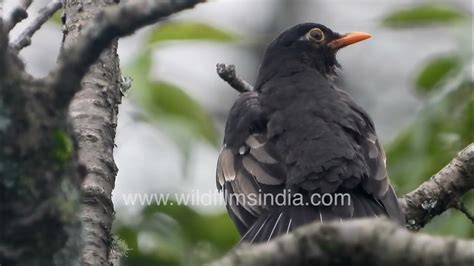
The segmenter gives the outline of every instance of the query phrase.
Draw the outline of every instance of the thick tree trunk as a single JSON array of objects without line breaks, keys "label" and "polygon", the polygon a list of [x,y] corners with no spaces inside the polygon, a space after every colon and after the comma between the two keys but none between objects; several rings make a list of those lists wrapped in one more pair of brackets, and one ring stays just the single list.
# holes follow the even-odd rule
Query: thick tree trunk
[{"label": "thick tree trunk", "polygon": [[0,222],[0,265],[7,265],[74,265],[79,264],[80,236],[80,224],[77,216],[79,195],[78,191],[81,181],[80,167],[77,163],[74,139],[70,138],[70,132],[64,109],[58,108],[52,102],[54,92],[48,89],[43,81],[35,80],[24,71],[24,67],[20,59],[8,46],[8,38],[0,19]]},{"label": "thick tree trunk", "polygon": [[[118,106],[121,102],[119,61],[117,53],[117,42],[115,39],[110,46],[103,51],[97,62],[91,65],[89,72],[83,78],[80,91],[76,93],[70,105],[69,113],[79,148],[79,161],[88,170],[81,187],[81,217],[84,245],[82,253],[82,260],[84,265],[110,265],[109,258],[110,246],[112,242],[111,230],[114,212],[111,196],[114,185],[117,169],[113,157],[114,139],[117,122]],[[64,44],[65,48],[80,40],[82,36],[81,32],[84,28],[91,27],[91,21],[101,9],[107,6],[116,4],[114,0],[84,1],[66,1],[65,10],[65,33]]]},{"label": "thick tree trunk", "polygon": [[[132,1],[121,7],[102,8],[117,3],[111,0],[65,0],[66,23],[63,49],[56,68],[44,79],[35,79],[26,72],[17,52],[29,44],[31,37],[61,5],[55,0],[40,15],[17,40],[9,44],[8,33],[25,15],[31,1],[20,1],[9,19],[0,18],[0,225],[0,265],[108,265],[111,240],[110,232],[113,215],[111,195],[117,170],[112,157],[118,107],[121,97],[119,86],[120,71],[117,54],[117,38],[133,33],[136,29],[155,22],[176,12],[196,5],[201,0],[161,1],[150,0]],[[71,121],[75,129],[72,135],[70,128]],[[81,221],[84,227],[81,235]],[[79,201],[82,207],[79,213]]]}]

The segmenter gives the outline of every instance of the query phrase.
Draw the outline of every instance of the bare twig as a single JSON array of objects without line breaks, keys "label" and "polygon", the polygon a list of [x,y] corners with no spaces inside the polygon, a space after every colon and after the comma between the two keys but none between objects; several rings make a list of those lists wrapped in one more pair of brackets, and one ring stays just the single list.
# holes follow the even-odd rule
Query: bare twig
[{"label": "bare twig", "polygon": [[31,5],[32,1],[33,0],[21,0],[19,4],[12,11],[9,19],[6,24],[7,32],[11,31],[17,24],[23,20],[28,17],[27,8]]},{"label": "bare twig", "polygon": [[402,197],[400,200],[407,218],[407,226],[412,229],[417,230],[421,228],[426,224],[434,217],[441,214],[449,208],[456,207],[462,196],[468,191],[474,188],[474,144],[471,144],[462,151],[446,166],[437,173],[429,180],[420,185],[418,188]]},{"label": "bare twig", "polygon": [[159,1],[153,0],[145,0],[141,1],[131,1],[124,5],[119,6],[101,11],[97,16],[92,24],[93,28],[86,30],[81,40],[68,48],[63,52],[57,69],[51,73],[51,80],[53,89],[58,92],[57,100],[60,106],[65,107],[79,87],[79,83],[91,65],[96,61],[100,54],[115,38],[125,36],[131,34],[137,29],[154,23],[165,17],[169,16],[179,11],[190,8],[206,0],[182,0],[178,1],[166,0]]},{"label": "bare twig", "polygon": [[253,86],[236,74],[235,66],[234,65],[230,65],[219,63],[216,65],[216,69],[219,76],[225,81],[233,88],[239,92],[241,93],[251,91],[253,91]]},{"label": "bare twig", "polygon": [[454,208],[458,210],[464,214],[471,222],[472,223],[474,224],[474,214],[467,208],[462,200],[458,200],[453,207]]},{"label": "bare twig", "polygon": [[13,10],[8,21],[7,28],[8,31],[11,31],[16,25],[17,24],[28,17],[28,13],[27,13],[26,9],[23,8],[19,6]]},{"label": "bare twig", "polygon": [[18,51],[31,44],[31,39],[34,34],[40,29],[43,24],[47,22],[50,17],[58,10],[62,7],[62,0],[55,0],[50,2],[47,6],[40,10],[38,16],[18,37],[12,44],[12,48]]},{"label": "bare twig", "polygon": [[374,265],[397,266],[402,265],[406,266],[443,265],[471,266],[474,262],[474,254],[472,250],[474,241],[435,236],[411,232],[406,229],[384,219],[358,219],[341,222],[323,223],[315,223],[299,228],[294,233],[285,235],[267,243],[249,246],[242,246],[232,251],[220,260],[212,264],[213,266],[224,265],[228,266],[239,265],[316,265],[320,266],[339,265]]}]

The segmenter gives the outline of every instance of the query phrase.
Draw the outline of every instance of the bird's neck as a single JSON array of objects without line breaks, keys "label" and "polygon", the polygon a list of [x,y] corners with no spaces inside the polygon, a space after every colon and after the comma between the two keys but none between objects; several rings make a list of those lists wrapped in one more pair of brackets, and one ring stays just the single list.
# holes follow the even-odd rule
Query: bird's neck
[{"label": "bird's neck", "polygon": [[287,54],[283,53],[279,54],[270,54],[266,53],[260,66],[255,87],[257,89],[271,79],[277,77],[290,76],[299,73],[307,71],[313,72],[316,71],[322,76],[332,82],[337,76],[336,69],[340,66],[336,63],[328,65],[321,62],[317,64],[317,62],[310,61],[304,57],[299,57],[292,54]]}]

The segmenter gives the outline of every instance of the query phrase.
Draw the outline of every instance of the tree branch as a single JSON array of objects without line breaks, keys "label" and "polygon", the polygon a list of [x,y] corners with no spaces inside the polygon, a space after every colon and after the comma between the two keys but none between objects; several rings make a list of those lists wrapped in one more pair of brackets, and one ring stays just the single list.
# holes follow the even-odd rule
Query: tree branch
[{"label": "tree branch", "polygon": [[144,26],[152,24],[164,18],[182,10],[194,7],[197,4],[206,0],[178,0],[180,1],[166,0],[159,1],[153,0],[144,0],[140,1],[131,1],[124,5],[106,9],[99,12],[92,23],[93,27],[89,27],[78,42],[72,44],[62,53],[58,68],[51,73],[52,88],[56,91],[58,96],[56,100],[59,106],[65,107],[78,89],[78,85],[81,80],[91,65],[96,61],[100,54],[114,39],[131,34],[136,30]]},{"label": "tree branch", "polygon": [[242,78],[236,74],[235,66],[234,65],[230,65],[219,63],[216,65],[216,69],[219,76],[225,81],[233,88],[239,92],[241,93],[251,91],[253,91],[253,86],[247,82]]},{"label": "tree branch", "polygon": [[406,266],[443,265],[471,266],[474,262],[474,254],[472,250],[474,241],[462,240],[434,236],[418,233],[413,233],[386,220],[378,219],[361,219],[329,223],[314,223],[297,229],[294,233],[280,237],[268,243],[241,247],[232,251],[222,259],[212,264],[212,266],[227,265],[316,265],[320,266],[339,265],[373,265],[396,266],[402,265]]},{"label": "tree branch", "polygon": [[33,0],[22,0],[19,5],[16,6],[12,11],[10,15],[10,17],[6,24],[7,32],[11,31],[17,24],[23,20],[28,17],[27,8],[31,5],[32,1]]},{"label": "tree branch", "polygon": [[200,0],[151,0],[131,1],[122,6],[116,6],[117,0],[92,1],[88,0],[65,1],[65,20],[64,41],[57,69],[53,72],[47,81],[56,95],[52,105],[64,109],[69,107],[69,115],[78,145],[79,161],[87,171],[81,186],[81,208],[80,215],[84,245],[81,256],[83,265],[111,265],[113,258],[110,253],[113,240],[111,230],[114,217],[114,209],[111,196],[115,183],[115,178],[118,170],[113,157],[113,153],[119,105],[121,101],[121,93],[120,88],[121,76],[117,51],[117,38],[131,33],[135,30],[181,10],[195,5]]},{"label": "tree branch", "polygon": [[47,22],[50,17],[58,10],[62,7],[62,0],[55,0],[50,2],[47,6],[40,10],[37,18],[21,33],[15,41],[11,44],[12,48],[18,51],[31,44],[31,39],[34,34],[41,28],[43,24]]},{"label": "tree branch", "polygon": [[80,224],[77,213],[79,209],[79,189],[82,177],[75,150],[75,143],[69,136],[70,129],[65,112],[60,112],[51,105],[49,91],[44,83],[35,79],[25,71],[23,63],[16,53],[8,46],[8,30],[0,18],[0,173],[0,218],[0,265],[74,265],[78,264],[81,243],[80,239]]},{"label": "tree branch", "polygon": [[429,222],[434,217],[441,214],[449,208],[458,207],[462,197],[466,192],[474,188],[474,144],[471,144],[462,151],[446,166],[428,180],[419,186],[418,188],[402,197],[400,201],[407,218],[407,225],[410,229],[417,230],[421,228]]},{"label": "tree branch", "polygon": [[460,200],[452,207],[460,211],[465,214],[465,215],[474,225],[474,214],[467,208],[462,200]]}]

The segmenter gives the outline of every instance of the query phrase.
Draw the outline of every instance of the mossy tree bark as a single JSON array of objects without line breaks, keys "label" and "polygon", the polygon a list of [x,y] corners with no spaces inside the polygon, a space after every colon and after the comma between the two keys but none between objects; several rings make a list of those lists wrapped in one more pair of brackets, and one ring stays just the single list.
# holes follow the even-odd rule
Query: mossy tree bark
[{"label": "mossy tree bark", "polygon": [[0,18],[0,229],[0,265],[110,265],[111,227],[114,214],[111,195],[117,170],[112,157],[118,109],[121,97],[119,60],[116,51],[118,38],[132,33],[137,29],[156,22],[171,14],[195,6],[201,0],[160,1],[150,0],[132,1],[120,6],[113,0],[65,0],[65,21],[63,47],[56,68],[45,78],[37,79],[28,74],[18,54],[21,49],[29,44],[31,37],[62,4],[58,0],[54,0],[16,41],[9,43],[8,32],[20,21],[26,17],[30,1],[25,0],[20,2],[10,18]]},{"label": "mossy tree bark", "polygon": [[[22,62],[8,46],[7,32],[3,30],[0,34],[1,47],[0,52],[0,131],[0,261],[1,265],[50,265],[53,261],[57,264],[66,264],[79,261],[80,225],[77,213],[79,208],[79,188],[83,171],[77,161],[76,142],[70,135],[70,126],[66,114],[67,108],[57,108],[54,104],[52,92],[44,81],[36,80],[26,73]],[[0,30],[4,29],[0,23]]]}]

